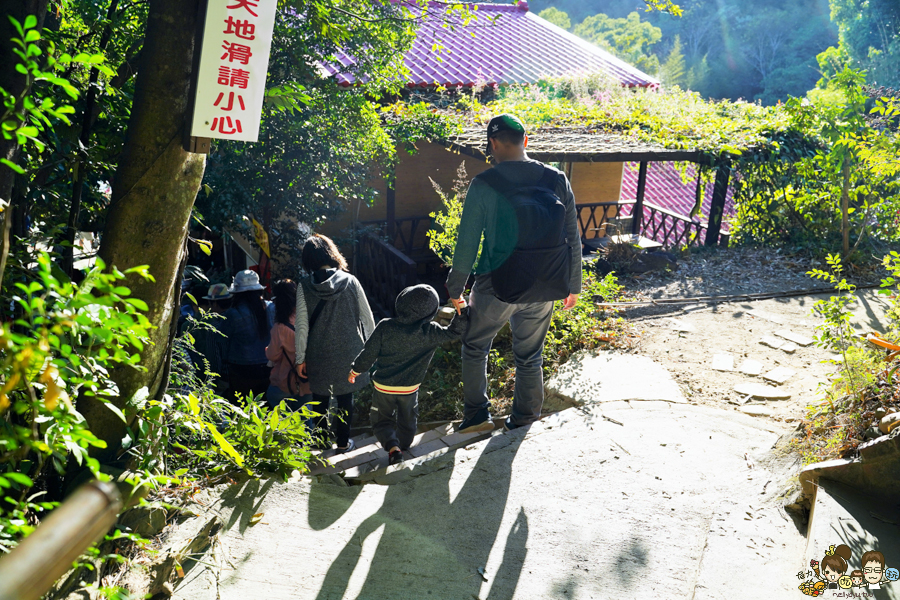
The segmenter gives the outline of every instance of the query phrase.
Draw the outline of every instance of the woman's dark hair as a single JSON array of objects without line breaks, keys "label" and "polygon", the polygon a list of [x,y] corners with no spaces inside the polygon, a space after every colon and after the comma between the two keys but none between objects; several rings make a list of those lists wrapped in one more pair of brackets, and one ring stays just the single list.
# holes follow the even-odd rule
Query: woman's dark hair
[{"label": "woman's dark hair", "polygon": [[827,555],[822,559],[821,566],[822,572],[824,576],[824,569],[827,567],[836,572],[841,574],[845,573],[848,567],[847,561],[851,558],[851,550],[848,545],[841,544],[836,547],[833,555]]},{"label": "woman's dark hair", "polygon": [[297,284],[289,279],[277,281],[273,286],[275,309],[275,321],[289,326],[291,316],[294,314],[296,306]]},{"label": "woman's dark hair", "polygon": [[330,238],[319,234],[313,234],[306,242],[302,251],[301,260],[303,267],[308,273],[312,273],[320,269],[327,268],[332,268],[344,270],[348,269],[347,263],[335,244]]},{"label": "woman's dark hair", "polygon": [[247,305],[257,322],[257,332],[260,340],[264,339],[269,334],[267,313],[265,301],[263,299],[261,290],[248,291],[235,293],[233,297],[233,307],[237,309],[242,305]]}]

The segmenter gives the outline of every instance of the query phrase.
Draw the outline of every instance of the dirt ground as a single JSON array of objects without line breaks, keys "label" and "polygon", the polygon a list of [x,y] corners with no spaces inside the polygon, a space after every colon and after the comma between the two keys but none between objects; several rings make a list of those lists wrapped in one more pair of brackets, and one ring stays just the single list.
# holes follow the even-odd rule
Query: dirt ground
[{"label": "dirt ground", "polygon": [[[831,294],[819,294],[748,302],[706,303],[630,308],[623,313],[641,333],[640,342],[635,351],[651,357],[670,369],[690,402],[736,410],[789,423],[802,419],[807,406],[821,400],[821,386],[836,369],[826,361],[837,356],[813,344],[790,353],[763,345],[760,339],[787,330],[812,339],[822,319],[812,311],[815,302]],[[810,261],[782,255],[776,251],[737,249],[724,249],[699,253],[680,260],[677,271],[621,279],[628,293],[638,300],[775,292],[823,288],[825,284],[806,275],[806,271],[823,266]],[[854,313],[854,324],[860,332],[883,329],[888,302],[876,289],[860,290],[851,309]],[[767,385],[791,397],[784,400],[747,400],[747,396],[734,390],[741,383],[755,383]],[[795,373],[778,386],[764,380],[763,376],[778,367],[787,367]],[[733,357],[734,371],[713,370],[713,356],[727,353]],[[737,370],[747,358],[762,363],[762,375],[750,376]]]}]

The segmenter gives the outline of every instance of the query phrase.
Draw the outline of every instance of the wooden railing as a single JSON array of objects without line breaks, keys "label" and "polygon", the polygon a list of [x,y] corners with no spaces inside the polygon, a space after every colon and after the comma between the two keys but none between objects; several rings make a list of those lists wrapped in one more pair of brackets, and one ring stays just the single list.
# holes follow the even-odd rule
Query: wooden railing
[{"label": "wooden railing", "polygon": [[614,219],[618,218],[623,207],[635,205],[635,201],[585,203],[576,205],[579,228],[582,239],[592,239],[607,236],[607,225]]},{"label": "wooden railing", "polygon": [[[394,223],[394,246],[408,256],[413,256],[426,253],[429,247],[427,233],[431,225],[431,217],[411,217],[396,219]],[[362,221],[360,225],[364,227],[373,227],[382,237],[387,237],[388,220]]]},{"label": "wooden railing", "polygon": [[648,202],[645,202],[641,219],[640,230],[642,236],[655,241],[667,248],[672,248],[687,245],[695,246],[704,244],[707,225]]},{"label": "wooden railing", "polygon": [[372,234],[366,233],[359,238],[359,247],[356,266],[356,274],[367,293],[373,310],[383,317],[394,316],[395,297],[405,288],[418,283],[416,263],[401,251]]}]

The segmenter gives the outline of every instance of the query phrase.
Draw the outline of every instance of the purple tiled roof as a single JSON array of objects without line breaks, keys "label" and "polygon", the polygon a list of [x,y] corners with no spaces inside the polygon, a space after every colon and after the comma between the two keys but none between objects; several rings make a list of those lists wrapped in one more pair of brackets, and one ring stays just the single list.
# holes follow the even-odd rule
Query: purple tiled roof
[{"label": "purple tiled roof", "polygon": [[[403,60],[409,71],[407,87],[468,87],[481,84],[521,84],[534,83],[544,77],[603,72],[625,85],[644,87],[659,85],[657,80],[602,49],[552,24],[529,11],[527,2],[520,0],[519,5],[478,3],[474,13],[479,18],[465,26],[457,16],[448,17],[454,28],[444,28],[444,17],[431,16],[423,21],[413,44]],[[323,74],[336,77],[341,86],[352,86],[355,82],[354,76],[340,72],[355,61],[350,55],[338,54],[338,64],[321,64]],[[410,5],[410,10],[417,15],[422,13],[416,5]],[[433,49],[435,43],[446,48],[439,53]]]},{"label": "purple tiled roof", "polygon": [[[684,183],[674,162],[649,162],[648,167],[644,200],[683,216],[689,215],[695,201],[697,168],[694,164],[687,164],[688,183]],[[637,196],[638,172],[639,163],[626,163],[623,175],[621,196],[622,200],[634,200]],[[735,189],[730,184],[726,194],[721,231],[726,234],[731,229],[727,220],[735,215],[733,195]],[[693,220],[706,223],[714,185],[709,183],[704,186],[704,197],[700,212]],[[630,206],[622,214],[630,214]]]}]

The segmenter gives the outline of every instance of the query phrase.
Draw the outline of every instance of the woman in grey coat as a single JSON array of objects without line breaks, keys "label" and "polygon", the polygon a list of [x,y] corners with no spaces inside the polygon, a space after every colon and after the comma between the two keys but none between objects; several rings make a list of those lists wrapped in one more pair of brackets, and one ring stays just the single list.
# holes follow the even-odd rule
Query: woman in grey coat
[{"label": "woman in grey coat", "polygon": [[338,409],[331,420],[338,454],[354,449],[349,437],[353,413],[353,393],[368,385],[368,375],[358,378],[354,384],[348,382],[347,377],[350,367],[374,329],[374,320],[364,292],[358,280],[347,272],[347,263],[332,240],[317,234],[310,237],[304,246],[301,259],[304,268],[310,275],[301,279],[297,295],[295,326],[296,363],[298,372],[302,378],[308,378],[316,411],[323,414],[316,425],[317,433],[324,433],[326,422],[325,414],[332,396],[336,399]]}]

